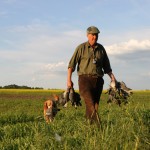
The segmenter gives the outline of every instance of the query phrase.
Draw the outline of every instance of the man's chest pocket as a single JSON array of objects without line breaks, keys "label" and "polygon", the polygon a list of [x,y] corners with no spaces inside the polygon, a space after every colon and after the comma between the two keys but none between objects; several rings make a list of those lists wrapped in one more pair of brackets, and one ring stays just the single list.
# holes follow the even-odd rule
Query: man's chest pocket
[{"label": "man's chest pocket", "polygon": [[104,58],[104,54],[103,51],[99,51],[96,53],[96,57],[97,63],[101,63],[102,62]]}]

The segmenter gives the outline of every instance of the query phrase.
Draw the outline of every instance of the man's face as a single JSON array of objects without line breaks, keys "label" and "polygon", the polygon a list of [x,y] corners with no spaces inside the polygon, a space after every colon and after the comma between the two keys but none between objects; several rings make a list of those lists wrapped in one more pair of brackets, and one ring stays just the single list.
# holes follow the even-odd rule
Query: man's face
[{"label": "man's face", "polygon": [[96,43],[98,39],[98,34],[93,34],[89,33],[91,34],[87,34],[88,40],[91,46],[94,46]]}]

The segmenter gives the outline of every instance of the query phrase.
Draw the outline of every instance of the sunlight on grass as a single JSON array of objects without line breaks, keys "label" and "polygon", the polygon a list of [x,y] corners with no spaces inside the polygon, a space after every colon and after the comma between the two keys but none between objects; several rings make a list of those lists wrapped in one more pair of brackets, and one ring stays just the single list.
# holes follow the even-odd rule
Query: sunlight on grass
[{"label": "sunlight on grass", "polygon": [[[17,91],[7,91],[2,90],[4,91],[0,91],[0,135],[0,149],[4,150],[13,149],[17,150],[22,149],[41,149],[56,150],[54,149],[71,150],[81,149],[84,150],[106,150],[139,149],[149,149],[150,145],[149,139],[150,139],[149,131],[150,117],[150,92],[136,92],[133,96],[131,102],[127,105],[123,105],[120,107],[115,104],[107,105],[107,95],[103,93],[102,96],[103,98],[100,103],[99,113],[101,118],[102,124],[101,122],[102,129],[97,127],[95,124],[91,125],[86,121],[84,117],[85,113],[85,106],[82,100],[82,106],[76,109],[69,104],[68,108],[64,108],[60,107],[60,111],[56,116],[53,122],[49,124],[46,124],[43,118],[43,104],[44,100],[54,93],[50,91],[43,91],[39,90],[33,91],[23,91],[25,90]],[[62,91],[55,91],[56,92],[60,93]]]}]

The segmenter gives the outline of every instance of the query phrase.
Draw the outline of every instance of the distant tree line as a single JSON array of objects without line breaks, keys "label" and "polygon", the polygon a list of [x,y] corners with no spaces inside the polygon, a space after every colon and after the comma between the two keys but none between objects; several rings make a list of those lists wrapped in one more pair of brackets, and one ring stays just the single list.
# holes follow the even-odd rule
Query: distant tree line
[{"label": "distant tree line", "polygon": [[10,84],[12,85],[7,85],[2,87],[1,85],[0,88],[1,89],[44,89],[41,87],[30,87],[26,86],[22,85],[24,86],[19,86],[15,84]]}]

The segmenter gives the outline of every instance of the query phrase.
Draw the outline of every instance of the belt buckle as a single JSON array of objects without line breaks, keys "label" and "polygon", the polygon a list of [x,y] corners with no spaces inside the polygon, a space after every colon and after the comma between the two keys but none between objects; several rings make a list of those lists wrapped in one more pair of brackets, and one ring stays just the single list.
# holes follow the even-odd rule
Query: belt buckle
[{"label": "belt buckle", "polygon": [[91,75],[93,74],[90,75],[89,73],[89,77],[95,78],[99,78],[98,77],[97,75]]}]

